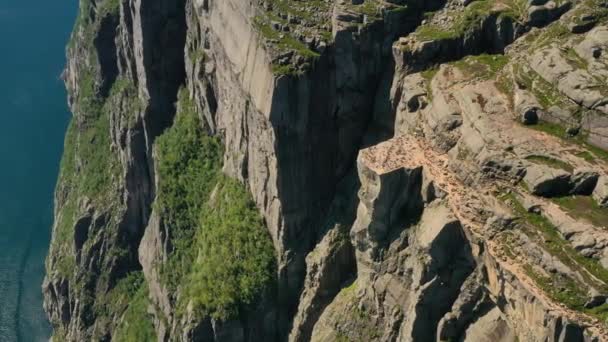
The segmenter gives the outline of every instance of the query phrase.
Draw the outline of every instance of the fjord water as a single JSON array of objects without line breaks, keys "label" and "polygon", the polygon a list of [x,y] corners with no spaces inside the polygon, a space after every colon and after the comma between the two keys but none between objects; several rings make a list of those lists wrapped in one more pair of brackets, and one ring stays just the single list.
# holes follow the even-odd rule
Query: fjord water
[{"label": "fjord water", "polygon": [[63,143],[63,138],[69,115],[67,110],[65,92],[60,77],[65,61],[65,46],[74,22],[77,5],[76,0],[49,1],[45,0],[0,0],[0,342],[48,340],[50,329],[42,308],[41,286],[44,273],[44,261],[48,248],[52,221],[53,195]]}]

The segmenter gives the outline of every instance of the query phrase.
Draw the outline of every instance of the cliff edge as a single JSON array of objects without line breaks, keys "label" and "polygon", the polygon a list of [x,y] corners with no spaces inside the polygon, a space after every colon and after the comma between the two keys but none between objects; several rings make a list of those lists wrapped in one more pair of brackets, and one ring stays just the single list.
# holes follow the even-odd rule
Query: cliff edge
[{"label": "cliff edge", "polygon": [[44,285],[45,308],[54,327],[54,341],[608,341],[608,2],[601,0],[113,0],[80,0],[80,12],[67,50],[68,62],[64,76],[72,112],[55,198],[55,220]]}]

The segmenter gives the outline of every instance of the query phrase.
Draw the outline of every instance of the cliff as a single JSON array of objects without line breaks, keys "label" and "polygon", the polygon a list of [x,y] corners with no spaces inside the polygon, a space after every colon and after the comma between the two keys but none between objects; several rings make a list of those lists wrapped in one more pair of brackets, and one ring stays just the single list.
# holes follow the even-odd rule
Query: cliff
[{"label": "cliff", "polygon": [[449,0],[83,0],[69,46],[65,80],[73,116],[67,135],[55,202],[55,221],[44,286],[45,308],[54,327],[53,341],[608,341],[608,105],[608,5],[605,1]]}]

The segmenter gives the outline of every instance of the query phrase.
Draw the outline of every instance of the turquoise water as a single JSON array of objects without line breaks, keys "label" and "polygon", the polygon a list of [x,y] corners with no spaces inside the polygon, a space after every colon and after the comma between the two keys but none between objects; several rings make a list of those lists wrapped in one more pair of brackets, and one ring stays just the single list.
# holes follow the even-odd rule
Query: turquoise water
[{"label": "turquoise water", "polygon": [[63,142],[63,137],[69,116],[63,85],[59,78],[65,62],[64,49],[73,24],[77,5],[76,0],[49,1],[45,0],[0,0],[0,342],[48,340],[49,326],[42,309],[41,285],[44,273],[44,259],[48,248],[52,218],[53,193]]}]

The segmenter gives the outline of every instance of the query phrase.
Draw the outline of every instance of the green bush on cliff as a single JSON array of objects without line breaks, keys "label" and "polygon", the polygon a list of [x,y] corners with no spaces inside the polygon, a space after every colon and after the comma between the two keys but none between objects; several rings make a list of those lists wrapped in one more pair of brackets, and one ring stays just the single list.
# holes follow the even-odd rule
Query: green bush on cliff
[{"label": "green bush on cliff", "polygon": [[195,244],[197,255],[186,285],[187,298],[192,301],[195,309],[206,315],[208,314],[217,319],[226,319],[238,315],[238,306],[252,304],[265,289],[273,278],[274,268],[274,249],[257,209],[249,193],[238,181],[222,176],[208,203],[203,207]]},{"label": "green bush on cliff", "polygon": [[158,186],[157,209],[165,224],[169,227],[174,251],[170,259],[161,270],[161,276],[170,289],[175,290],[192,262],[194,257],[191,247],[201,208],[216,182],[221,168],[222,149],[218,140],[207,135],[201,128],[201,123],[192,104],[183,91],[180,95],[180,109],[171,128],[156,140],[158,167],[158,175],[160,179]]},{"label": "green bush on cliff", "polygon": [[128,342],[153,341],[157,340],[151,315],[148,312],[149,303],[148,294],[148,288],[143,278],[143,273],[139,271],[130,274],[121,280],[116,287],[111,293],[114,302],[110,302],[111,305],[121,305],[122,309],[118,308],[114,308],[115,312],[119,312],[124,311],[120,323],[115,332],[112,340],[116,342]]},{"label": "green bush on cliff", "polygon": [[170,233],[173,250],[167,262],[160,266],[161,279],[172,293],[181,292],[179,307],[183,310],[191,300],[196,310],[202,314],[224,319],[238,313],[238,308],[243,305],[252,304],[272,279],[274,267],[274,251],[267,232],[248,192],[242,184],[225,176],[221,172],[223,150],[219,140],[206,134],[194,106],[182,90],[179,97],[179,110],[172,127],[157,139],[156,147],[159,179],[156,209]]},{"label": "green bush on cliff", "polygon": [[63,184],[68,185],[73,194],[83,195],[93,200],[99,200],[99,202],[108,202],[113,184],[113,176],[119,172],[119,163],[112,149],[110,119],[109,113],[113,105],[111,97],[107,99],[100,99],[97,94],[97,90],[92,75],[85,73],[80,79],[78,96],[76,100],[76,113],[69,126],[64,147],[64,154],[61,166],[61,179]]},{"label": "green bush on cliff", "polygon": [[75,262],[74,256],[70,249],[73,242],[73,231],[75,222],[82,215],[80,206],[83,198],[95,204],[100,208],[109,209],[113,206],[117,195],[114,191],[114,178],[120,171],[119,163],[115,154],[112,150],[110,120],[108,112],[107,103],[97,96],[95,83],[92,76],[88,73],[84,73],[79,80],[79,90],[75,106],[76,111],[67,129],[57,191],[60,198],[59,207],[61,211],[56,222],[55,235],[53,245],[57,252],[57,265],[56,270],[62,275],[69,278],[74,270]]}]

